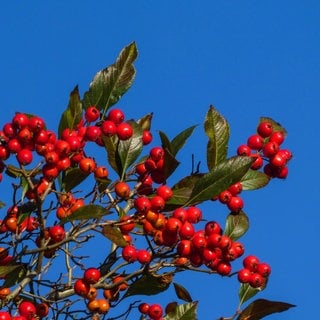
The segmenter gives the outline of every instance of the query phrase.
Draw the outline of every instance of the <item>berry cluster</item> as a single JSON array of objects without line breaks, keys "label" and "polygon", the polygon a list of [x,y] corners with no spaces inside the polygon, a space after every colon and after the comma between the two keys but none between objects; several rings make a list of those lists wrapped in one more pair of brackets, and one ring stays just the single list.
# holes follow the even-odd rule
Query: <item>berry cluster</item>
[{"label": "berry cluster", "polygon": [[111,306],[111,302],[119,300],[119,293],[128,289],[128,284],[122,275],[118,275],[113,277],[110,284],[108,284],[110,288],[106,289],[103,289],[103,298],[98,298],[98,290],[95,286],[104,280],[101,277],[101,273],[99,269],[92,267],[86,269],[83,274],[83,277],[76,280],[73,287],[76,294],[84,298],[86,302],[87,309],[91,312],[102,314],[106,314],[109,310]]},{"label": "berry cluster", "polygon": [[[248,137],[247,144],[240,145],[237,150],[237,154],[249,156],[255,159],[251,167],[254,170],[258,170],[263,167],[265,173],[272,178],[278,178],[285,179],[288,174],[287,162],[292,158],[292,153],[287,149],[281,149],[281,146],[285,139],[285,131],[278,129],[278,125],[272,121],[265,120],[260,122],[257,128],[257,133]],[[264,160],[268,163],[264,167]]]},{"label": "berry cluster", "polygon": [[45,303],[34,304],[34,303],[28,300],[24,300],[18,304],[17,313],[16,315],[11,315],[11,313],[6,311],[0,311],[0,320],[36,320],[40,318],[43,318],[47,316],[49,312],[49,306]]},{"label": "berry cluster", "polygon": [[150,320],[161,320],[163,315],[163,309],[161,305],[154,303],[156,304],[149,304],[144,302],[140,304],[139,303],[138,309],[142,315],[148,316]]},{"label": "berry cluster", "polygon": [[259,260],[256,256],[252,255],[251,255],[244,257],[243,263],[243,267],[238,273],[238,278],[239,282],[244,283],[249,283],[250,286],[254,288],[265,286],[266,283],[271,272],[271,268],[270,267],[267,263],[261,262]]},{"label": "berry cluster", "polygon": [[229,187],[228,189],[223,191],[216,197],[212,200],[220,199],[219,200],[222,204],[226,204],[229,210],[234,213],[239,213],[243,207],[244,205],[242,198],[239,195],[242,191],[243,188],[241,182],[237,182]]}]

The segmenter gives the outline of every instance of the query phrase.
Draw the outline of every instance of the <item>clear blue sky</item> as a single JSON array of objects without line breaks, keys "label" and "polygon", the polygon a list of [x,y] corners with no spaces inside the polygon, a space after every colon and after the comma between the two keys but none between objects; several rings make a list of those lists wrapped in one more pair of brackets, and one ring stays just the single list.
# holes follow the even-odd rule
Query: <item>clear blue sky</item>
[{"label": "clear blue sky", "polygon": [[[285,126],[289,134],[285,145],[294,152],[287,181],[274,181],[267,188],[245,195],[245,210],[250,217],[252,227],[243,240],[248,252],[256,253],[274,268],[267,290],[257,296],[296,304],[297,308],[269,318],[277,320],[295,320],[314,318],[318,312],[316,298],[319,286],[317,236],[320,225],[318,202],[319,196],[319,172],[317,163],[319,155],[320,47],[320,3],[316,1],[208,1],[113,1],[11,1],[0,4],[1,43],[0,60],[0,82],[1,124],[10,119],[16,110],[42,115],[51,128],[56,128],[62,111],[67,103],[69,93],[77,83],[82,93],[86,90],[95,72],[113,62],[121,48],[135,40],[139,50],[139,57],[136,63],[137,74],[135,84],[119,104],[129,116],[137,118],[149,112],[154,111],[153,130],[164,130],[171,137],[190,125],[201,124],[209,105],[213,103],[231,124],[231,142],[230,153],[252,133],[260,115],[270,116]],[[199,320],[212,320],[222,315],[231,315],[236,305],[236,281],[212,277],[197,281],[190,275],[189,283],[181,281],[189,290],[193,298],[200,300]],[[205,139],[200,125],[184,152],[185,169],[189,170],[188,156],[192,153],[204,152]],[[221,219],[226,211],[208,206],[214,219]],[[174,296],[171,292],[161,298],[164,304]]]}]

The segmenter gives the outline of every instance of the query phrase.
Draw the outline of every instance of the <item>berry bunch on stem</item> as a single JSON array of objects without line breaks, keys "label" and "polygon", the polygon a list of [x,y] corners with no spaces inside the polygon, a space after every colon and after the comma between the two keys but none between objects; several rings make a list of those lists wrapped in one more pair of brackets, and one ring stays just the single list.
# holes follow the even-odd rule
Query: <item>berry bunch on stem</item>
[{"label": "berry bunch on stem", "polygon": [[[63,111],[57,130],[48,129],[47,124],[40,116],[18,111],[3,124],[0,133],[0,179],[11,195],[1,204],[0,239],[0,320],[77,319],[126,319],[138,315],[148,320],[185,319],[182,315],[188,314],[190,319],[197,318],[198,303],[183,285],[173,280],[181,272],[198,272],[199,277],[218,277],[237,278],[239,282],[239,304],[233,316],[220,319],[236,319],[239,315],[247,316],[251,309],[259,310],[259,300],[252,301],[244,310],[243,303],[265,288],[272,270],[268,263],[262,262],[254,255],[246,253],[245,244],[240,239],[249,229],[248,216],[239,193],[264,187],[274,178],[286,178],[291,152],[281,147],[286,134],[284,128],[269,118],[262,118],[258,125],[257,133],[249,137],[247,144],[239,147],[236,156],[227,155],[229,136],[229,124],[212,105],[205,116],[204,131],[207,140],[206,167],[202,166],[183,177],[173,175],[180,164],[178,154],[195,130],[196,126],[184,129],[171,140],[163,131],[159,131],[161,145],[152,145],[152,112],[137,119],[129,119],[123,107],[115,106],[130,87],[135,77],[134,62],[137,56],[136,43],[132,43],[122,50],[115,63],[97,73],[81,99],[78,86],[71,92],[67,108]],[[221,224],[221,215],[213,209],[209,213],[203,203],[210,205],[212,199],[217,199],[230,210]],[[181,303],[169,300],[165,307],[156,296],[166,290],[174,290]],[[263,308],[263,315],[286,310],[293,305],[269,301],[270,309]],[[145,302],[145,296],[153,296],[154,302]],[[242,262],[242,267],[238,268],[237,260]]]}]

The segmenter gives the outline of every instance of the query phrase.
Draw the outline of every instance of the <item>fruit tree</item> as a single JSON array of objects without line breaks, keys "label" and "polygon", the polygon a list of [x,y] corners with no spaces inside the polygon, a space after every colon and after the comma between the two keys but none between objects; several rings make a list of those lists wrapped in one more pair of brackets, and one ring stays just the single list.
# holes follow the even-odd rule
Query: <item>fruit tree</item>
[{"label": "fruit tree", "polygon": [[[219,319],[260,319],[270,314],[287,310],[291,304],[261,298],[254,300],[255,295],[266,287],[271,273],[271,266],[256,255],[247,253],[241,239],[250,226],[241,192],[262,188],[275,179],[285,179],[288,174],[288,163],[293,154],[283,146],[287,132],[280,124],[268,117],[261,117],[256,128],[244,143],[228,156],[229,123],[212,105],[206,112],[203,129],[207,139],[206,154],[206,165],[194,164],[191,155],[192,171],[184,176],[173,175],[180,163],[179,153],[195,130],[196,126],[187,127],[171,139],[162,131],[159,132],[159,145],[153,145],[152,117],[151,113],[134,120],[127,119],[126,112],[116,105],[122,95],[130,88],[135,76],[134,62],[137,56],[136,43],[131,43],[121,51],[115,62],[95,75],[87,91],[81,96],[77,86],[70,94],[68,106],[62,113],[57,130],[46,127],[45,119],[33,114],[16,112],[2,124],[0,135],[0,178],[11,196],[1,201],[0,241],[0,320],[71,319],[108,319],[191,320],[197,318],[198,301],[193,300],[187,288],[189,283],[178,283],[175,276],[188,271],[198,273],[200,282],[205,277],[224,277],[226,286],[230,277],[236,278],[239,283],[239,304],[233,315]],[[227,214],[224,224],[219,223],[202,208],[205,202],[226,207]],[[156,297],[170,288],[176,295],[178,301],[165,301]],[[153,302],[146,302],[145,296],[153,296]]]}]

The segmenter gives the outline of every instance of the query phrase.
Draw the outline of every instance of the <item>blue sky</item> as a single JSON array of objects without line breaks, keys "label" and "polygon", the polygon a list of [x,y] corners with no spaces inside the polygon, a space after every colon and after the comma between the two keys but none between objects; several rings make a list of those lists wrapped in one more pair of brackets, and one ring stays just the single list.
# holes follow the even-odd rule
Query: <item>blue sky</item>
[{"label": "blue sky", "polygon": [[[244,195],[246,211],[253,226],[243,240],[248,251],[256,253],[272,265],[273,271],[268,288],[257,297],[297,304],[297,308],[269,318],[277,320],[312,318],[316,313],[316,294],[320,283],[317,271],[317,233],[320,226],[317,203],[319,191],[319,171],[316,163],[319,155],[319,135],[320,25],[320,5],[318,1],[163,1],[159,2],[143,1],[35,1],[29,2],[11,1],[0,5],[1,36],[0,69],[0,96],[2,124],[10,119],[16,110],[43,116],[50,127],[56,128],[61,114],[67,104],[69,93],[77,83],[82,93],[86,90],[95,72],[112,63],[121,49],[130,42],[136,41],[140,53],[136,63],[137,75],[134,85],[119,103],[129,117],[137,118],[149,112],[154,111],[153,130],[163,130],[171,137],[195,123],[200,125],[180,159],[185,163],[180,172],[190,170],[189,160],[191,152],[203,156],[206,142],[201,125],[211,103],[227,118],[231,127],[230,154],[253,133],[260,116],[269,116],[281,123],[289,132],[285,146],[293,151],[294,157],[290,164],[290,172],[287,181],[274,181],[267,188]],[[190,285],[185,283],[194,299],[200,300],[199,319],[204,320],[232,314],[236,304],[236,281],[207,278],[200,282],[190,275]],[[220,219],[225,214],[224,210],[208,207],[214,218]],[[165,302],[171,298],[164,295],[161,299]]]}]

